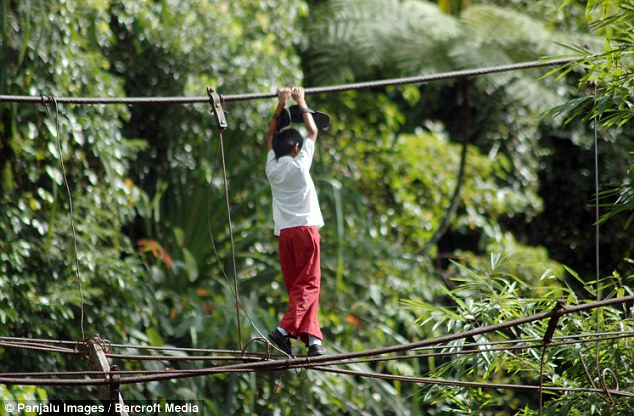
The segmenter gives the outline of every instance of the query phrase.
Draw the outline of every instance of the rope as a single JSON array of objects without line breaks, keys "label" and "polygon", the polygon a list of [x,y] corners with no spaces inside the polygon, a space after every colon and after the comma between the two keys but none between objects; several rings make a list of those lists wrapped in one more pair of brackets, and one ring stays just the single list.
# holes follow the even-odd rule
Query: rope
[{"label": "rope", "polygon": [[[316,366],[313,369],[334,373],[401,381],[464,387],[520,389],[539,389],[539,415],[543,414],[542,390],[574,391],[591,392],[599,394],[604,393],[608,402],[612,404],[612,394],[634,398],[634,394],[618,391],[618,381],[614,373],[607,368],[600,372],[599,351],[600,341],[597,339],[596,364],[602,389],[592,388],[562,388],[551,386],[543,387],[543,376],[547,344],[542,346],[539,386],[469,382],[360,372]],[[55,103],[56,140],[64,179],[69,198],[69,214],[75,253],[75,265],[81,302],[81,327],[82,339],[85,339],[84,322],[84,302],[79,265],[76,230],[74,225],[72,196],[66,174],[59,135],[59,115],[58,102],[82,104],[106,104],[125,103],[129,104],[207,102],[206,96],[201,102],[199,97],[159,97],[148,99],[138,98],[102,99],[78,98],[60,99],[41,96],[40,100],[46,107],[49,102]],[[318,88],[306,89],[307,94],[327,93],[366,88],[373,88],[412,83],[420,83],[449,78],[461,78],[511,70],[532,68],[573,62],[574,58],[556,61],[518,64],[464,71],[458,71],[428,76],[393,79]],[[238,338],[242,350],[240,314],[240,304],[238,294],[236,257],[234,240],[222,133],[220,133],[220,145],[232,254]],[[599,261],[599,219],[597,125],[594,119],[596,217],[596,250],[597,306],[600,302]],[[167,359],[174,360],[183,359],[211,360],[222,359],[231,360],[232,357],[207,356],[203,357],[181,357],[129,356],[118,354],[111,354],[111,358],[144,359]],[[267,98],[273,98],[276,94],[247,94],[223,97],[225,101],[234,101]],[[237,372],[250,371],[246,368],[221,367],[214,369],[203,369],[195,373]],[[516,325],[554,316],[551,312],[510,321]],[[27,348],[77,353],[77,351],[63,348],[54,348],[31,344],[24,344],[20,347]],[[29,97],[11,96],[0,96],[0,101],[27,102]],[[610,390],[605,381],[605,375],[608,371],[616,382],[616,390]],[[487,333],[508,327],[508,322],[488,327]],[[48,380],[52,382],[65,384],[79,382],[86,382],[86,380]],[[596,306],[597,335],[599,333],[600,311]],[[383,351],[398,351],[403,346],[394,346],[383,349]],[[299,371],[305,376],[307,367],[312,361],[307,358],[308,363]],[[565,312],[585,310],[579,307],[574,307]],[[475,335],[480,328],[466,332]],[[179,374],[193,374],[188,369]],[[91,384],[108,384],[109,380],[105,381]],[[369,350],[372,355],[379,350]],[[5,342],[4,346],[16,346]],[[32,384],[39,381],[30,378]],[[291,360],[286,360],[287,368]],[[291,396],[297,384],[291,390]],[[594,92],[596,100],[596,85]],[[473,352],[483,352],[481,349]],[[506,347],[502,349],[518,348]]]},{"label": "rope", "polygon": [[[332,355],[326,357],[337,357],[337,360],[379,355],[397,352],[444,348],[452,348],[456,346],[438,346],[441,344],[500,330],[526,323],[549,318],[554,311],[550,311],[502,323],[478,328],[457,334],[452,334],[431,339],[405,344],[362,352]],[[634,337],[634,331],[612,331],[599,333],[585,333],[552,337],[562,342],[554,342],[549,345],[554,346],[580,343],[593,342],[597,340],[597,335],[601,336],[600,341],[622,338]],[[170,351],[194,352],[241,355],[241,351],[233,350],[190,348],[186,348],[167,346],[153,346],[133,344],[111,344],[111,348],[125,348]],[[634,302],[634,296],[617,298],[568,307],[562,314],[575,313],[599,307],[609,306],[620,303]],[[461,345],[461,347],[474,347],[491,346],[503,344],[536,342],[542,340],[539,338],[527,338],[523,339],[494,341],[487,343],[471,343]],[[10,337],[0,337],[0,341],[13,341],[6,343],[13,347],[20,347],[25,344],[20,344],[16,341],[32,341],[28,338]],[[60,340],[35,339],[39,342],[73,344],[80,344],[76,341]],[[541,345],[524,345],[513,348],[523,348],[540,347]],[[247,352],[246,355],[258,355],[258,353]],[[321,357],[313,357],[313,362]],[[587,340],[581,338],[592,338]]]},{"label": "rope", "polygon": [[[59,377],[74,376],[91,376],[106,377],[116,371],[110,371],[88,370],[86,371],[74,371],[52,372],[22,372],[0,373],[0,378],[14,378],[27,377],[32,380],[34,377],[55,376]],[[179,369],[167,368],[162,370],[116,370],[117,374],[143,375],[164,374],[169,373],[198,375],[200,369]],[[69,380],[67,379],[59,378],[57,379],[50,379],[53,380]]]},{"label": "rope", "polygon": [[[477,382],[397,375],[356,371],[332,368],[320,366],[316,366],[311,369],[326,372],[368,378],[423,384],[444,385],[453,387],[526,390],[539,390],[540,386],[521,384],[512,384]],[[5,376],[0,378],[0,384],[11,385],[56,386],[93,386],[110,384],[110,379],[54,379],[14,378]],[[249,368],[225,368],[193,370],[166,370],[164,376],[136,377],[121,378],[121,384],[130,384],[138,379],[145,381],[161,381],[167,378],[172,379],[196,375],[207,375],[231,372],[235,373],[257,371]],[[576,387],[543,386],[543,390],[557,392],[602,393],[604,389]],[[610,395],[623,397],[634,398],[634,393],[613,389],[606,389]],[[104,372],[85,372],[81,373],[102,376]],[[129,371],[117,371],[116,374],[129,373]],[[150,370],[145,372],[158,373]]]},{"label": "rope", "polygon": [[[497,66],[487,67],[417,76],[338,85],[321,87],[305,88],[305,94],[314,94],[331,93],[370,88],[375,88],[411,84],[418,84],[447,79],[465,78],[503,72],[569,64],[591,58],[593,56],[581,58],[564,58],[552,60],[533,61]],[[209,96],[193,96],[191,97],[57,97],[56,103],[87,105],[85,104],[127,104],[131,105],[152,104],[184,104],[209,103]],[[224,102],[253,100],[275,98],[276,92],[262,92],[258,93],[251,93],[231,95],[223,95]],[[51,97],[31,96],[0,95],[0,102],[30,103],[51,102]]]},{"label": "rope", "polygon": [[76,276],[79,292],[81,305],[80,310],[80,327],[83,340],[85,338],[84,320],[85,314],[84,298],[80,273],[80,268],[78,254],[77,236],[74,222],[72,193],[69,185],[65,167],[63,154],[59,134],[60,130],[59,125],[59,111],[58,102],[56,98],[52,96],[45,97],[42,95],[41,100],[45,106],[48,116],[50,117],[47,103],[50,102],[54,103],[55,113],[56,142],[64,183],[67,191],[69,202],[69,217],[72,234],[75,259],[75,266]]},{"label": "rope", "polygon": [[[196,348],[169,346],[170,345],[156,346],[137,344],[131,344],[111,343],[109,348],[140,349],[155,351],[166,351],[195,352],[213,354],[231,354],[238,355],[242,353],[240,350]],[[75,352],[83,346],[83,341],[48,339],[36,338],[18,337],[0,336],[0,342],[12,345],[10,346],[20,347],[23,345],[58,344],[75,345]],[[610,332],[590,333],[583,333],[567,335],[554,336],[552,340],[566,340],[602,336],[601,341],[605,340],[630,337],[634,337],[634,331],[608,331]],[[492,341],[484,343],[468,343],[459,345],[463,348],[472,347],[492,346],[503,344],[519,343],[538,342],[543,338],[535,337],[533,338],[524,338],[504,340]],[[414,351],[440,348],[436,346],[428,346],[411,349]],[[457,346],[448,345],[444,348],[452,348]],[[246,352],[247,355],[259,353]],[[550,345],[558,345],[556,342]],[[575,343],[574,340],[569,343]]]},{"label": "rope", "polygon": [[[323,363],[329,361],[379,355],[406,351],[429,346],[436,345],[497,331],[549,318],[554,315],[557,311],[548,311],[529,316],[515,319],[509,321],[478,328],[471,329],[461,333],[444,335],[436,338],[423,340],[415,342],[396,345],[388,347],[366,350],[362,352],[357,352],[329,355],[311,358],[311,362],[316,363]],[[580,312],[621,303],[634,302],[634,295],[604,300],[602,301],[570,306],[560,313],[563,315]]]}]

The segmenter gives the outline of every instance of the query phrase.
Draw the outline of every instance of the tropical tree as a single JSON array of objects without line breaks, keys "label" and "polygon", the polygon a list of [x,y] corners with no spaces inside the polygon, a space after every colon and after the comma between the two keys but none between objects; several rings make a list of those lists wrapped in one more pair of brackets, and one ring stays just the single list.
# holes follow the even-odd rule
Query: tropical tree
[{"label": "tropical tree", "polygon": [[[516,11],[492,6],[470,6],[457,17],[446,14],[436,5],[423,2],[377,1],[370,2],[329,2],[321,12],[330,19],[317,19],[308,28],[310,39],[303,55],[308,81],[317,85],[385,77],[392,77],[504,64],[517,61],[533,60],[562,50],[554,43],[564,38],[537,21]],[[474,145],[489,155],[494,164],[499,163],[498,186],[505,183],[519,190],[513,198],[523,201],[521,211],[529,218],[541,210],[537,177],[540,155],[538,124],[531,116],[562,101],[548,81],[539,80],[538,71],[523,71],[519,73],[495,74],[476,79],[405,88],[402,93],[388,90],[388,96],[399,104],[399,116],[392,116],[389,122],[398,131],[411,133],[419,129],[431,129],[420,120],[438,120],[450,140],[461,143],[460,162],[454,168],[455,181],[452,188],[444,191],[449,197],[442,205],[433,204],[434,209],[445,210],[445,217],[434,215],[439,221],[423,239],[428,242],[422,250],[425,255],[437,246],[452,228],[457,229],[456,221],[452,219],[460,206],[462,192],[470,192],[463,187],[467,163],[468,146]],[[463,239],[474,230],[496,229],[497,220],[485,226],[474,210],[467,209],[465,220],[457,221],[472,228],[459,227]],[[371,112],[388,115],[385,100],[376,100],[377,105]],[[336,105],[332,111],[340,117],[350,108]],[[489,238],[497,238],[492,234],[484,231]],[[387,143],[397,143],[396,136]],[[509,125],[509,118],[518,124]],[[476,244],[470,249],[481,250]]]},{"label": "tropical tree", "polygon": [[[2,103],[0,107],[0,205],[0,284],[2,291],[0,298],[0,336],[81,340],[96,333],[107,334],[114,339],[126,339],[130,329],[148,325],[154,315],[148,282],[139,278],[140,266],[131,243],[121,231],[133,216],[134,190],[127,179],[128,161],[138,150],[121,133],[122,121],[128,117],[128,111],[122,106],[65,107],[50,98],[41,105],[21,105]],[[63,1],[51,3],[2,1],[2,48],[0,94],[26,95],[36,93],[52,97],[60,95],[115,95],[124,93],[121,83],[107,71],[109,63],[99,49],[108,47],[110,39],[103,31],[106,14],[105,5]],[[41,371],[62,365],[69,370],[85,370],[85,363],[48,353],[31,354],[21,348],[7,348],[0,353],[8,371]],[[60,24],[50,28],[47,23],[50,16],[59,16]],[[82,397],[80,392],[71,392],[67,397]],[[127,312],[131,304],[135,304],[134,313]]]},{"label": "tropical tree", "polygon": [[[589,205],[595,191],[588,169],[593,163],[593,130],[581,121],[562,126],[563,119],[538,120],[536,115],[575,96],[582,71],[570,71],[564,79],[542,78],[544,71],[521,71],[452,82],[437,83],[386,91],[387,101],[374,99],[375,106],[361,122],[366,125],[386,115],[385,125],[407,133],[427,128],[425,120],[439,121],[450,140],[463,144],[461,154],[467,156],[466,145],[473,144],[493,159],[498,157],[508,175],[500,179],[501,184],[510,184],[525,201],[525,208],[495,222],[515,234],[517,240],[525,244],[545,246],[558,261],[571,265],[585,275],[593,273],[591,258],[593,209]],[[569,3],[567,8],[560,9],[541,3],[506,2],[515,8],[473,4],[463,9],[458,17],[446,15],[435,5],[423,2],[376,1],[359,3],[335,1],[316,6],[328,18],[316,19],[308,27],[309,39],[302,55],[309,83],[316,85],[487,66],[518,61],[535,60],[548,55],[573,53],[567,45],[578,48],[586,44],[594,54],[603,47],[599,37],[588,34],[585,21],[577,21],[581,5]],[[475,217],[464,221],[454,217],[456,212],[461,215],[462,180],[458,180],[448,192],[450,199],[443,206],[446,218],[434,227],[435,233],[428,241],[425,252],[435,253],[437,247],[445,253],[470,241],[468,249],[482,252],[481,236],[488,235],[483,227],[465,228],[458,224],[482,224]],[[599,159],[605,168],[601,173],[601,183],[621,182],[627,158],[626,152],[608,143],[628,137],[611,134],[599,134]],[[602,272],[609,273],[615,266],[623,272],[628,267],[620,261],[631,251],[628,245],[620,245],[622,233],[615,223],[606,230],[603,245],[607,257]],[[330,100],[331,110],[350,129],[358,114],[346,115],[355,110],[346,99],[345,105]],[[546,12],[547,19],[535,19],[523,13],[518,4],[533,13]],[[463,179],[467,161],[463,160],[455,170],[455,177]],[[563,189],[571,189],[570,198],[559,198]],[[399,111],[394,112],[385,102],[397,102]],[[350,135],[358,138],[359,133],[353,130]]]},{"label": "tropical tree", "polygon": [[[411,249],[417,241],[415,234],[402,232],[409,227],[419,234],[418,241],[431,241],[437,245],[436,257],[441,270],[447,270],[447,263],[441,263],[445,253],[455,257],[455,251],[519,250],[527,252],[506,229],[515,232],[519,240],[537,245],[558,240],[564,224],[571,230],[566,243],[584,244],[580,235],[594,232],[588,204],[594,191],[587,175],[575,177],[570,189],[580,190],[563,203],[577,206],[579,210],[561,209],[561,185],[549,179],[592,165],[583,159],[578,167],[556,163],[544,169],[544,163],[553,160],[569,161],[572,153],[558,153],[570,141],[586,157],[593,153],[585,144],[592,134],[583,123],[566,127],[563,141],[560,121],[541,122],[534,116],[573,94],[582,73],[572,73],[558,84],[552,80],[539,80],[535,73],[523,73],[418,88],[388,89],[375,94],[351,93],[336,101],[324,99],[324,103],[342,122],[343,126],[331,132],[340,145],[342,169],[354,180],[344,183],[344,188],[360,189],[365,198],[364,212],[370,212],[382,239],[392,238]],[[309,39],[302,55],[309,83],[319,85],[409,75],[539,58],[544,55],[565,53],[569,49],[557,43],[588,44],[593,51],[601,45],[585,33],[567,37],[552,31],[552,24],[543,24],[520,13],[491,6],[472,6],[462,11],[459,24],[429,3],[382,1],[360,3],[335,1],[323,6],[323,17],[308,24]],[[517,208],[494,215],[495,200],[488,196],[470,206],[468,192],[478,188],[468,183],[468,164],[475,164],[484,175],[476,178],[484,183],[487,172],[468,149],[472,146],[499,162],[490,164],[499,181],[493,192],[500,196],[499,183],[512,183],[511,189],[522,189],[520,198],[511,191],[503,194],[518,202]],[[431,202],[430,195],[438,195],[438,188],[445,194],[460,196],[462,209],[447,233],[438,223],[438,201]],[[593,262],[585,250],[575,251],[573,246],[562,247],[557,259],[573,259],[583,270],[582,276],[591,276]],[[622,178],[623,152],[611,147],[601,150],[600,156],[616,155],[602,181]],[[455,159],[466,161],[452,166],[440,156],[433,139],[439,131],[453,141],[463,143],[461,151],[447,143],[438,145]],[[619,235],[608,232],[611,247],[620,246],[603,270],[611,271],[615,260],[629,250]],[[522,259],[524,264],[548,262],[549,255],[538,249]],[[531,288],[536,288],[541,271],[522,269],[519,279],[529,279]],[[530,96],[535,81],[563,93]],[[448,164],[465,188],[445,188]],[[557,209],[563,214],[552,222],[541,215],[543,197],[549,215]],[[580,282],[568,283],[560,266],[553,262],[554,275],[577,289]],[[426,227],[431,223],[446,235],[437,241]],[[467,263],[478,265],[479,257],[460,254]],[[449,266],[445,282],[451,287],[457,284],[448,277],[457,272]],[[470,394],[470,400],[480,400],[485,408],[491,397],[487,395],[477,398]],[[443,177],[426,181],[423,171],[432,179],[431,171]],[[576,221],[575,228],[562,220],[567,216]],[[456,206],[445,198],[443,208]],[[428,119],[442,121],[440,129]],[[514,206],[505,199],[504,210]],[[463,412],[473,403],[466,400]],[[471,295],[487,299],[488,294]],[[616,313],[615,324],[623,317]],[[443,310],[438,314],[446,317],[448,312]],[[552,240],[543,239],[549,233]]]},{"label": "tropical tree", "polygon": [[[607,2],[603,1],[593,1],[588,4],[586,15],[592,21],[590,26],[592,30],[606,37],[607,41],[605,52],[590,56],[593,51],[579,50],[591,60],[580,64],[585,66],[586,74],[580,81],[580,85],[588,85],[593,88],[591,96],[580,97],[578,100],[557,108],[553,112],[568,112],[569,116],[581,115],[588,103],[592,103],[592,110],[584,114],[584,120],[595,120],[607,129],[614,127],[618,128],[617,132],[623,132],[622,128],[632,119],[634,104],[632,100],[632,91],[634,91],[634,65],[631,58],[634,51],[634,42],[631,32],[634,10],[630,1]],[[617,210],[630,201],[626,198],[627,203],[623,204],[617,204]],[[575,66],[571,65],[568,70]]]},{"label": "tropical tree", "polygon": [[[262,140],[269,109],[267,103],[257,102],[227,107],[231,127],[224,135],[234,242],[230,238],[218,139],[207,106],[56,106],[51,97],[47,112],[27,105],[2,104],[2,190],[1,239],[2,336],[81,340],[96,333],[115,343],[234,349],[272,326],[283,304],[270,219],[270,196],[262,173],[265,153]],[[172,9],[164,2],[103,2],[89,5],[72,0],[20,5],[3,1],[3,25],[2,94],[27,95],[40,90],[54,96],[198,95],[210,84],[222,92],[273,89],[278,85],[300,83],[299,59],[293,52],[294,18],[307,11],[300,1],[281,10],[273,2],[218,4],[193,2]],[[204,405],[213,415],[284,409],[300,390],[311,414],[331,412],[333,404],[323,402],[322,397],[337,397],[337,409],[355,409],[379,395],[386,400],[370,405],[378,414],[395,408],[407,412],[406,400],[390,386],[375,382],[362,382],[342,393],[340,380],[333,376],[310,375],[312,381],[297,386],[295,377],[281,380],[279,375],[232,375],[124,387],[126,399],[192,398],[211,397]],[[324,274],[332,276],[323,321],[330,328],[331,350],[357,348],[365,339],[376,345],[405,340],[395,328],[403,323],[415,334],[414,316],[397,307],[397,291],[381,291],[386,281],[405,288],[423,272],[406,273],[404,265],[389,258],[379,267],[383,272],[368,291],[351,303],[345,295],[367,285],[362,281],[345,282],[343,271],[354,257],[342,257],[338,243],[345,237],[336,208],[340,197],[334,177],[321,177],[330,227],[326,232]],[[2,349],[3,362],[13,363],[7,371],[85,370],[85,361],[12,349]],[[35,397],[86,398],[84,390],[13,388],[2,389],[3,398],[24,400]],[[203,363],[187,364],[180,361],[118,361],[123,369],[199,368]],[[236,332],[235,299],[230,282],[234,246],[243,322],[241,334]],[[364,249],[364,236],[358,236],[356,252],[362,260],[352,269],[374,274],[377,266]],[[75,277],[74,237],[68,217],[72,197],[80,276]],[[45,22],[52,16],[63,22],[48,34]],[[380,250],[398,257],[398,246],[383,245]],[[85,324],[80,326],[82,305],[86,306]],[[83,302],[79,293],[78,280],[82,283]]]},{"label": "tropical tree", "polygon": [[[603,395],[600,386],[627,392],[634,379],[631,366],[623,364],[631,359],[630,342],[632,320],[620,305],[579,314],[567,315],[559,320],[549,342],[544,339],[551,322],[545,320],[450,342],[444,347],[430,376],[444,380],[457,380],[481,383],[480,388],[431,385],[425,387],[425,400],[422,406],[432,402],[446,413],[535,415],[539,414],[626,415],[631,412],[632,398],[628,395]],[[563,299],[567,303],[576,303],[577,294],[561,282],[551,270],[542,270],[542,279],[535,287],[524,280],[526,259],[498,252],[473,267],[455,264],[451,277],[458,285],[446,293],[453,302],[450,306],[441,306],[413,300],[406,303],[420,313],[420,325],[428,326],[439,333],[446,327],[450,333],[460,333],[471,329],[525,317],[539,311],[551,310],[556,306],[552,299]],[[601,280],[600,285],[606,297],[623,295],[633,276],[611,276]],[[517,386],[540,386],[548,386],[540,397]],[[493,390],[487,385],[493,382],[512,384],[516,390]],[[589,293],[597,294],[592,282],[583,286]],[[574,388],[599,388],[592,393],[575,391]]]},{"label": "tropical tree", "polygon": [[[271,227],[269,191],[263,175],[264,131],[273,105],[264,101],[225,104],[230,127],[223,133],[223,153],[208,105],[86,106],[56,105],[53,98],[44,98],[42,106],[0,104],[0,308],[1,336],[77,339],[97,333],[116,343],[236,349],[274,325],[284,303]],[[431,306],[452,301],[457,308],[470,296],[488,297],[491,287],[465,286],[458,278],[471,269],[447,261],[457,253],[485,279],[511,275],[523,282],[505,298],[503,308],[513,314],[546,304],[520,298],[559,291],[553,283],[565,270],[541,247],[526,247],[517,218],[533,218],[543,209],[538,174],[544,151],[533,114],[562,101],[555,79],[537,80],[541,72],[508,74],[418,87],[350,92],[310,99],[311,106],[333,115],[332,127],[320,136],[314,172],[327,225],[322,229],[324,279],[321,316],[329,352],[360,350],[436,335],[439,329],[415,321],[450,322]],[[221,94],[266,90],[303,82],[312,85],[406,75],[534,59],[563,50],[549,40],[575,43],[555,30],[567,27],[545,18],[545,24],[511,8],[475,5],[473,1],[431,3],[394,1],[305,3],[247,2],[178,1],[83,2],[75,0],[19,3],[1,0],[3,22],[0,67],[0,94],[67,96],[147,96],[204,95],[207,86],[215,86]],[[201,399],[210,414],[285,414],[290,409],[308,414],[440,414],[484,398],[468,393],[454,399],[410,385],[300,371],[268,374],[232,374],[123,387],[124,398],[149,400],[161,398]],[[0,354],[7,371],[86,369],[84,360],[4,348]],[[458,375],[449,361],[416,360],[354,364],[354,369],[406,374]],[[2,387],[2,398],[86,397],[83,390]],[[201,368],[205,363],[183,363],[181,351],[177,360],[116,361],[123,369]],[[481,266],[484,251],[519,250],[518,261],[489,270]],[[495,398],[495,408],[518,409],[536,396],[511,395],[506,408]],[[567,91],[582,75],[573,71],[562,88]],[[562,375],[549,367],[547,376],[553,382]],[[542,9],[530,2],[526,9],[538,16]],[[400,299],[409,299],[415,307],[404,307]],[[465,376],[477,373],[465,363]],[[528,364],[517,357],[515,369]],[[439,401],[421,400],[430,393]],[[579,373],[565,380],[579,382]]]}]

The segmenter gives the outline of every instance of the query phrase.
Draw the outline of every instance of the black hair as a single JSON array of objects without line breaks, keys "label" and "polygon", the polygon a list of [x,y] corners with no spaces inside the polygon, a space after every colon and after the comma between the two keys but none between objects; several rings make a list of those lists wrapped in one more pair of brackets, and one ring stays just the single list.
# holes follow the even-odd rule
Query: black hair
[{"label": "black hair", "polygon": [[304,139],[298,130],[291,128],[279,131],[274,137],[272,144],[276,159],[278,159],[291,153],[297,144],[299,144],[300,148],[303,146]]}]

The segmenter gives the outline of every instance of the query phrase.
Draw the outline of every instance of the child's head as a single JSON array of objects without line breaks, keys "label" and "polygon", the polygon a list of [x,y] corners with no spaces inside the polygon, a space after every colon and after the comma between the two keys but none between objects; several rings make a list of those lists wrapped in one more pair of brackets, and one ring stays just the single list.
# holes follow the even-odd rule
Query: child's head
[{"label": "child's head", "polygon": [[304,138],[303,137],[298,130],[290,128],[279,132],[274,136],[272,144],[276,159],[277,158],[298,152],[298,151],[303,145]]}]

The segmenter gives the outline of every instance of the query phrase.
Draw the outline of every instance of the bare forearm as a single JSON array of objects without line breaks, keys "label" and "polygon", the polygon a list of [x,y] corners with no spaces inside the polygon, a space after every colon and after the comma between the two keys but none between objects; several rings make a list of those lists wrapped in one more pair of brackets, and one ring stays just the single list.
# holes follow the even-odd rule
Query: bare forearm
[{"label": "bare forearm", "polygon": [[312,113],[303,110],[308,110],[309,108],[302,93],[302,96],[294,97],[298,105],[302,111],[302,116],[305,126],[307,130],[307,134],[308,138],[314,141],[317,139],[318,130],[313,118]]},{"label": "bare forearm", "polygon": [[267,149],[270,150],[272,149],[272,141],[275,134],[277,130],[278,125],[280,116],[285,107],[282,103],[278,102],[272,118],[270,121],[267,132]]},{"label": "bare forearm", "polygon": [[291,88],[284,87],[279,89],[277,94],[278,98],[278,102],[273,116],[269,124],[266,137],[267,139],[267,149],[271,150],[273,146],[272,145],[273,139],[277,131],[279,121],[279,117],[282,113],[288,101],[291,96]]}]

